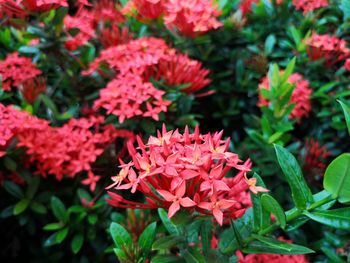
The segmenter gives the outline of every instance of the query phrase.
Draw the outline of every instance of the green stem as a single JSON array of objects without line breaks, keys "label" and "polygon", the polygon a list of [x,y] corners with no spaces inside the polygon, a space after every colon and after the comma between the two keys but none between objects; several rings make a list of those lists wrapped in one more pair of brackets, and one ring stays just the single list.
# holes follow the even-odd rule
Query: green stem
[{"label": "green stem", "polygon": [[[292,221],[302,215],[303,211],[304,210],[300,210],[295,207],[294,208],[289,210],[285,212],[286,216],[286,222],[288,223]],[[330,195],[329,195],[324,198],[314,203],[308,207],[305,211],[311,211],[335,199]],[[261,230],[258,234],[261,235],[269,234],[279,228],[281,226],[277,223],[275,223]],[[250,242],[255,238],[251,237],[245,240],[246,244]]]}]

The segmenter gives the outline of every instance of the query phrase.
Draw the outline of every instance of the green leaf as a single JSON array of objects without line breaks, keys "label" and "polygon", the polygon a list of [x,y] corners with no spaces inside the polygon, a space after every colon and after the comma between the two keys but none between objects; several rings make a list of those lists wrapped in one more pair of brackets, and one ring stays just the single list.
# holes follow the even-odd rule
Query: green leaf
[{"label": "green leaf", "polygon": [[15,172],[17,169],[17,163],[12,159],[8,157],[4,157],[6,158],[3,158],[3,161],[6,168],[11,171]]},{"label": "green leaf", "polygon": [[152,245],[156,235],[156,228],[157,224],[158,223],[154,222],[152,223],[146,227],[140,236],[138,242],[139,247],[141,248],[144,253],[148,253],[152,247]]},{"label": "green leaf", "polygon": [[153,243],[152,248],[153,250],[157,250],[168,249],[174,246],[178,246],[179,245],[185,241],[185,238],[181,236],[177,236],[173,235],[171,236],[165,236],[158,239]]},{"label": "green leaf", "polygon": [[182,254],[183,258],[184,258],[186,263],[199,263],[200,261],[196,259],[196,258],[191,252],[186,249]]},{"label": "green leaf", "polygon": [[151,263],[183,263],[183,259],[177,256],[173,255],[156,255],[156,256],[152,258]]},{"label": "green leaf", "polygon": [[26,196],[28,199],[32,199],[37,191],[39,186],[40,181],[40,177],[38,176],[34,176],[29,180],[28,185],[28,187],[26,192]]},{"label": "green leaf", "polygon": [[279,68],[277,64],[272,64],[269,69],[268,76],[269,82],[271,89],[272,92],[274,92],[279,85],[280,83],[280,75]]},{"label": "green leaf", "polygon": [[285,175],[292,192],[292,197],[295,204],[297,208],[303,210],[314,201],[311,191],[307,185],[304,178],[300,167],[297,161],[293,155],[284,148],[282,146],[274,144],[275,149],[277,157],[277,159],[282,170]]},{"label": "green leaf", "polygon": [[112,222],[109,229],[110,233],[115,244],[117,248],[123,250],[124,248],[128,248],[132,246],[132,240],[131,236],[125,228],[119,224],[114,222]]},{"label": "green leaf", "polygon": [[14,210],[14,215],[18,215],[25,211],[30,203],[30,200],[28,199],[23,199],[21,200],[15,205]]},{"label": "green leaf", "polygon": [[52,196],[51,201],[51,207],[56,218],[61,221],[65,223],[68,221],[68,214],[64,204],[63,203],[60,199],[54,196]]},{"label": "green leaf", "polygon": [[24,194],[21,188],[17,185],[10,181],[5,181],[3,185],[6,191],[16,198],[20,199],[24,198]]},{"label": "green leaf", "polygon": [[59,244],[63,242],[67,236],[68,235],[68,231],[69,231],[68,227],[65,228],[57,232],[56,238],[57,244]]},{"label": "green leaf", "polygon": [[345,207],[347,208],[341,208],[332,210],[324,211],[319,211],[315,210],[311,212],[305,211],[304,210],[304,214],[313,220],[328,226],[339,229],[350,230],[350,207]]},{"label": "green leaf", "polygon": [[331,193],[333,198],[338,198],[338,201],[344,203],[350,202],[350,153],[344,153],[331,162],[327,168],[324,177],[323,185],[326,190]]},{"label": "green leaf", "polygon": [[[253,207],[253,227],[254,231],[258,231],[262,229],[267,227],[270,223],[270,215],[267,211],[263,209],[261,202],[260,196],[252,193],[250,193],[251,198]],[[253,177],[257,179],[257,183],[256,185],[266,188],[266,187],[261,178],[257,173],[254,173]]]},{"label": "green leaf", "polygon": [[286,225],[286,217],[284,211],[280,205],[271,195],[267,194],[262,194],[261,198],[261,202],[264,209],[269,212],[276,216],[277,221],[281,227],[282,228],[284,229]]},{"label": "green leaf", "polygon": [[211,223],[208,219],[201,224],[200,232],[202,247],[204,255],[206,255],[207,256],[210,250],[211,246],[210,247],[211,235]]},{"label": "green leaf", "polygon": [[124,250],[116,248],[113,249],[113,250],[115,253],[120,262],[129,262],[128,258]]},{"label": "green leaf", "polygon": [[171,221],[168,217],[167,212],[163,209],[159,208],[158,211],[158,213],[163,224],[169,233],[172,234],[180,235],[181,231],[179,227],[178,227],[174,224]]},{"label": "green leaf", "polygon": [[346,122],[349,135],[350,135],[350,110],[349,106],[348,106],[343,102],[341,100],[337,100],[340,104],[343,110],[345,117]]},{"label": "green leaf", "polygon": [[293,72],[295,67],[296,61],[296,57],[294,57],[288,64],[283,74],[281,82],[283,83],[287,81],[290,76]]},{"label": "green leaf", "polygon": [[53,245],[57,244],[56,235],[57,237],[57,233],[58,232],[54,233],[48,237],[44,243],[44,247],[49,247]]},{"label": "green leaf", "polygon": [[256,240],[251,242],[246,248],[245,248],[241,250],[245,253],[252,254],[264,254],[269,253],[273,254],[292,255],[303,254],[314,253],[314,251],[306,247],[294,244],[292,244],[284,242],[268,237],[264,237],[256,235],[253,236],[258,240]]},{"label": "green leaf", "polygon": [[84,242],[84,236],[81,234],[76,234],[73,238],[71,244],[71,249],[74,254],[77,254],[80,250]]},{"label": "green leaf", "polygon": [[60,223],[52,223],[45,225],[43,228],[43,230],[50,231],[61,229],[64,225],[63,225]]},{"label": "green leaf", "polygon": [[265,43],[265,52],[268,56],[271,52],[272,53],[274,47],[276,43],[276,37],[272,34],[271,34],[266,38]]}]

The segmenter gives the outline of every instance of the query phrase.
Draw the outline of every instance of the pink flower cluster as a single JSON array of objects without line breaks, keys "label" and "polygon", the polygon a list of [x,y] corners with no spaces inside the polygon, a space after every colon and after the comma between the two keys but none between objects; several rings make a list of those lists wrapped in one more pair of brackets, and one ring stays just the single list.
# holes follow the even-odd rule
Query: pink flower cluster
[{"label": "pink flower cluster", "polygon": [[172,30],[176,28],[180,32],[185,35],[193,37],[197,35],[222,26],[222,23],[215,19],[221,14],[213,0],[131,0],[122,12],[127,13],[132,13],[136,8],[139,18],[155,19],[163,15],[164,17],[164,22],[167,27]]},{"label": "pink flower cluster", "polygon": [[[201,135],[197,126],[193,134],[186,127],[184,133],[180,134],[178,130],[167,132],[164,124],[161,132],[155,137],[151,136],[145,145],[139,137],[137,151],[132,144],[128,145],[132,161],[126,164],[122,163],[118,176],[112,177],[113,183],[107,189],[125,190],[130,188],[132,193],[139,191],[145,195],[146,203],[143,203],[127,200],[117,193],[109,192],[111,199],[107,201],[113,206],[124,208],[140,208],[144,209],[161,208],[168,208],[168,218],[172,217],[182,208],[192,212],[196,211],[201,214],[208,215],[212,214],[221,226],[226,218],[236,219],[242,216],[250,204],[249,199],[248,189],[255,193],[269,191],[256,185],[254,178],[249,179],[245,176],[252,166],[249,159],[243,163],[235,153],[228,151],[230,140],[222,140],[223,131],[212,134]],[[230,173],[231,177],[224,177]]]},{"label": "pink flower cluster", "polygon": [[[288,82],[295,85],[291,98],[289,103],[295,104],[294,108],[290,115],[290,118],[293,119],[299,120],[303,117],[307,117],[311,110],[311,102],[310,98],[312,91],[309,86],[309,82],[304,79],[302,75],[298,73],[294,73],[288,78]],[[264,77],[259,85],[259,89],[265,89],[269,90],[270,86],[268,76]],[[263,97],[261,93],[259,93],[259,101],[258,106],[267,106],[271,103]]]},{"label": "pink flower cluster", "polygon": [[20,57],[17,52],[13,52],[15,53],[10,54],[2,61],[0,61],[0,75],[2,79],[2,89],[6,91],[10,91],[12,87],[18,87],[25,82],[32,79],[41,74],[41,72],[32,62],[30,58],[24,57]]},{"label": "pink flower cluster", "polygon": [[325,162],[328,157],[329,157],[331,153],[327,150],[326,146],[322,146],[317,140],[313,139],[310,139],[306,141],[305,148],[305,154],[303,157],[304,161],[303,170],[304,170],[306,175],[309,176],[320,175],[322,176],[327,166],[326,162]]},{"label": "pink flower cluster", "polygon": [[[71,16],[67,15],[64,20],[65,29],[67,30],[68,39],[65,44],[66,48],[70,50],[75,50],[96,36],[96,31],[103,31],[103,38],[110,38],[113,36],[115,40],[115,35],[119,36],[119,31],[118,24],[124,21],[124,17],[119,10],[119,8],[113,0],[103,0],[96,2],[92,9],[87,9],[92,5],[88,3],[82,4],[75,15]],[[72,36],[68,31],[72,29],[78,29],[79,31],[76,35]],[[115,43],[117,44],[123,42],[118,36],[119,41]],[[109,27],[105,27],[108,23]]]},{"label": "pink flower cluster", "polygon": [[94,104],[94,109],[105,108],[107,112],[118,116],[121,123],[125,120],[136,116],[151,117],[158,121],[160,112],[166,112],[170,102],[162,98],[165,93],[163,91],[157,90],[149,80],[151,78],[158,80],[164,79],[166,84],[171,85],[176,85],[187,84],[188,86],[181,91],[191,93],[198,91],[210,83],[210,80],[206,78],[209,73],[207,69],[202,69],[201,63],[197,61],[189,59],[186,55],[177,54],[176,51],[168,46],[163,39],[148,37],[142,38],[130,41],[126,44],[111,47],[106,49],[101,52],[100,56],[91,63],[89,69],[82,73],[86,75],[90,74],[99,69],[101,65],[106,64],[118,74],[115,78],[108,83],[106,88],[100,91],[100,97]]},{"label": "pink flower cluster", "polygon": [[125,120],[136,116],[151,117],[156,120],[159,120],[159,112],[167,112],[167,107],[171,101],[163,100],[162,97],[166,92],[156,89],[151,82],[144,82],[140,76],[128,73],[127,74],[119,76],[108,83],[106,88],[102,89],[100,92],[100,98],[95,101],[94,108],[103,108],[107,110],[107,114],[112,114],[118,116],[120,124]]},{"label": "pink flower cluster", "polygon": [[308,55],[311,60],[317,60],[324,59],[326,66],[330,67],[346,58],[346,57],[350,56],[350,50],[347,46],[345,39],[340,39],[335,36],[327,35],[318,35],[317,33],[313,32],[310,38],[306,39],[306,45],[308,46],[307,51]]},{"label": "pink flower cluster", "polygon": [[304,15],[305,14],[311,11],[324,7],[328,6],[328,0],[293,0],[292,2],[296,9],[299,10],[303,10]]},{"label": "pink flower cluster", "polygon": [[133,138],[132,133],[122,130],[116,130],[112,125],[102,125],[104,121],[104,117],[92,117],[88,118],[72,119],[66,124],[61,127],[50,127],[49,122],[30,115],[26,112],[18,110],[10,106],[6,107],[0,103],[0,146],[3,150],[0,155],[5,155],[5,150],[9,143],[15,139],[18,141],[16,147],[24,147],[30,163],[35,163],[38,169],[38,173],[45,177],[49,174],[55,175],[57,180],[61,180],[64,176],[73,177],[78,173],[86,170],[91,178],[92,171],[91,164],[95,162],[97,157],[102,154],[106,146],[112,142],[118,137],[128,138],[129,139]]}]

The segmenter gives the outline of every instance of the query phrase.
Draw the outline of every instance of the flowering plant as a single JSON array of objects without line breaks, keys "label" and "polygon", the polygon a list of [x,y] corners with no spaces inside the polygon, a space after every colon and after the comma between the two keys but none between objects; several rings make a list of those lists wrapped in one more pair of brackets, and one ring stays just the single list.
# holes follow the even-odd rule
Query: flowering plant
[{"label": "flowering plant", "polygon": [[350,260],[350,173],[349,137],[350,133],[350,9],[349,0],[128,0],[0,0],[0,199],[1,234],[4,245],[0,255],[3,262],[116,262],[154,263],[161,262],[346,262]]}]

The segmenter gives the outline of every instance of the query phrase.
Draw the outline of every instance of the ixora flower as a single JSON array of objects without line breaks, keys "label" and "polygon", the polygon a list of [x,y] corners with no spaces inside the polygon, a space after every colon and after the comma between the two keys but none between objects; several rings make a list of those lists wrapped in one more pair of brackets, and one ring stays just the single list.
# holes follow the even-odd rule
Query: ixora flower
[{"label": "ixora flower", "polygon": [[0,155],[6,155],[5,150],[14,137],[18,142],[16,147],[24,147],[30,163],[35,163],[38,170],[38,173],[45,177],[49,174],[55,175],[57,180],[61,180],[64,176],[73,177],[79,173],[84,171],[88,172],[88,178],[82,181],[83,184],[89,184],[92,191],[95,189],[96,181],[100,178],[92,173],[91,165],[96,161],[97,157],[103,153],[104,149],[118,137],[133,141],[133,137],[130,132],[123,130],[116,130],[112,125],[103,125],[104,119],[102,116],[76,119],[72,119],[66,124],[61,127],[51,127],[48,121],[32,116],[28,113],[14,108],[0,104]]},{"label": "ixora flower", "polygon": [[311,11],[324,7],[328,6],[328,0],[293,0],[292,2],[296,9],[299,10],[303,10],[304,15],[305,14]]},{"label": "ixora flower", "polygon": [[230,139],[222,140],[223,131],[212,134],[201,135],[198,126],[192,134],[186,126],[184,133],[180,134],[178,130],[167,132],[164,124],[162,132],[158,131],[157,137],[151,136],[145,145],[139,136],[137,149],[129,143],[129,152],[132,158],[132,162],[126,163],[122,162],[120,166],[121,169],[117,176],[112,177],[113,183],[107,189],[125,190],[130,189],[132,193],[139,191],[145,195],[146,203],[127,200],[117,193],[109,191],[110,198],[108,201],[110,205],[122,208],[139,208],[143,209],[162,208],[168,208],[168,218],[172,217],[181,209],[206,215],[213,215],[218,223],[222,225],[225,219],[230,218],[235,219],[241,217],[249,206],[250,202],[246,202],[248,189],[253,189],[257,192],[267,192],[264,188],[255,186],[256,182],[247,178],[247,173],[251,167],[250,159],[242,163],[237,154],[228,151]]},{"label": "ixora flower", "polygon": [[16,2],[18,2],[24,6],[24,7],[30,11],[47,11],[53,9],[55,9],[61,6],[65,7],[69,7],[68,6],[67,0],[23,0],[19,1]]},{"label": "ixora flower", "polygon": [[17,87],[22,84],[32,79],[41,74],[41,72],[32,62],[30,58],[24,57],[20,57],[17,52],[13,52],[15,53],[10,54],[2,61],[0,61],[0,75],[2,79],[2,89],[6,91],[10,91],[12,87]]},{"label": "ixora flower", "polygon": [[[288,82],[295,85],[291,98],[289,103],[293,103],[296,105],[290,115],[290,118],[299,120],[303,117],[307,117],[311,110],[311,103],[310,98],[312,91],[309,86],[309,82],[304,79],[302,75],[298,73],[294,73],[288,78]],[[264,89],[270,90],[270,86],[268,76],[264,77],[259,85],[259,90]],[[263,97],[261,93],[259,93],[259,99],[258,106],[267,106],[271,103]]]},{"label": "ixora flower", "polygon": [[317,140],[313,139],[309,139],[306,141],[305,148],[305,153],[303,157],[304,162],[303,166],[303,170],[304,170],[306,175],[311,176],[319,175],[322,176],[327,166],[326,162],[325,162],[328,157],[329,157],[331,153],[327,150],[326,146],[321,145]]},{"label": "ixora flower", "polygon": [[326,35],[318,35],[317,33],[313,32],[310,38],[306,39],[307,51],[309,58],[314,61],[317,60],[324,59],[326,66],[330,67],[349,56],[350,54],[350,50],[347,46],[345,39],[340,39],[335,36],[324,34]]}]

